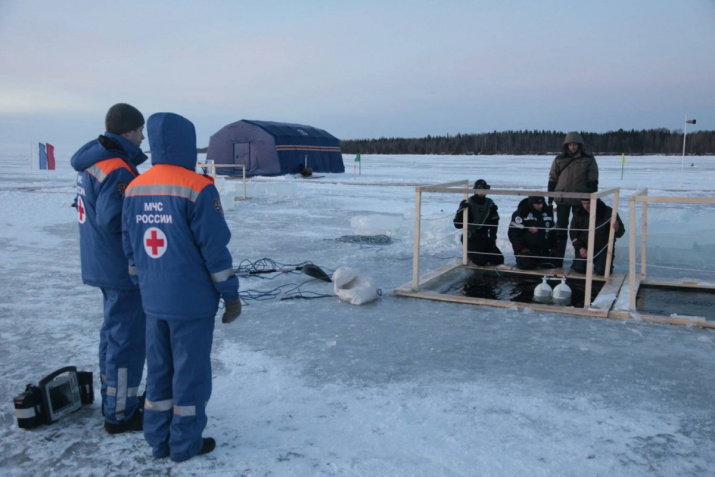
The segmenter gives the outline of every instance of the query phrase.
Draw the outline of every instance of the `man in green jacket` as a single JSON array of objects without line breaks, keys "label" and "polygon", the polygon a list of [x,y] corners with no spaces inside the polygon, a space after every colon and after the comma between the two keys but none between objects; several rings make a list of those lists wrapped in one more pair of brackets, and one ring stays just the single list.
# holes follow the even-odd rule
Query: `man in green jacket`
[{"label": "man in green jacket", "polygon": [[[586,151],[584,147],[584,142],[579,132],[574,131],[567,134],[562,145],[562,152],[553,161],[549,174],[548,191],[553,192],[571,192],[592,193],[598,190],[599,173],[597,163],[593,155]],[[568,237],[568,225],[572,210],[574,211],[581,205],[578,198],[559,198],[555,200],[557,205],[556,214],[556,232],[558,240],[554,255],[558,258],[563,259]],[[549,197],[549,206],[553,202],[553,198]]]}]

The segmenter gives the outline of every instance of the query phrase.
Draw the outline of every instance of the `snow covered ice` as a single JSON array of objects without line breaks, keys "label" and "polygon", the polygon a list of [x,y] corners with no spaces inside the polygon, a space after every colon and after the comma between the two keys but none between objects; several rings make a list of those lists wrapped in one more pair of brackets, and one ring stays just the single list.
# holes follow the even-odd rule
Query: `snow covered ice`
[{"label": "snow covered ice", "polygon": [[[545,189],[552,156],[362,156],[362,175],[355,177],[349,169],[354,156],[344,155],[347,172],[310,180],[289,176],[249,179],[246,200],[231,202],[231,196],[241,196],[241,184],[220,184],[226,216],[233,235],[230,245],[235,264],[266,257],[287,265],[310,261],[330,272],[342,266],[356,268],[384,292],[378,301],[358,307],[334,298],[279,300],[289,294],[333,294],[332,285],[299,273],[280,274],[272,279],[241,277],[242,294],[278,289],[278,296],[263,301],[249,300],[240,319],[228,326],[217,322],[213,351],[213,393],[208,408],[209,422],[204,434],[217,439],[216,451],[179,464],[153,459],[141,434],[109,436],[103,431],[99,400],[55,424],[28,431],[16,428],[12,398],[53,370],[66,365],[95,372],[95,395],[99,396],[97,360],[98,333],[102,318],[100,290],[81,284],[76,211],[72,207],[75,174],[60,154],[57,171],[31,171],[27,162],[5,158],[0,163],[0,440],[0,473],[5,476],[35,475],[406,476],[670,476],[715,474],[715,425],[712,400],[715,395],[715,334],[707,329],[428,301],[394,296],[391,290],[411,280],[415,185],[484,178],[495,188]],[[601,188],[621,187],[620,214],[628,228],[628,196],[643,186],[653,195],[711,197],[715,163],[711,157],[690,157],[680,186],[681,157],[629,157],[621,180],[621,156],[598,156]],[[660,239],[657,260],[713,270],[712,254],[692,252],[713,247],[714,209],[693,207],[685,211],[671,205],[649,215],[655,231],[683,234],[681,238]],[[423,203],[421,272],[425,273],[460,255],[459,234],[451,222],[461,196],[430,193]],[[520,197],[497,196],[501,218],[498,245],[513,264],[505,229]],[[389,235],[390,244],[349,243],[336,238],[364,233]],[[617,242],[616,271],[627,272],[627,235]]]}]

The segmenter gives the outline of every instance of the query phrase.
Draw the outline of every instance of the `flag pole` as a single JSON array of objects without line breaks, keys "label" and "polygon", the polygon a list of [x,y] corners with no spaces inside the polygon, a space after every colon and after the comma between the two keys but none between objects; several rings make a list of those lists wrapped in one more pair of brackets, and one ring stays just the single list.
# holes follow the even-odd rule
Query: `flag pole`
[{"label": "flag pole", "polygon": [[680,184],[682,187],[683,181],[683,176],[684,158],[686,150],[686,140],[687,128],[687,124],[697,124],[695,119],[688,120],[688,116],[686,112],[684,125],[683,142],[683,148],[681,162],[681,173]]},{"label": "flag pole", "polygon": [[622,153],[622,164],[621,177],[621,181],[623,178],[624,166],[626,161],[624,153]]},{"label": "flag pole", "polygon": [[688,116],[686,112],[684,125],[683,142],[683,146],[681,160],[681,165],[680,184],[682,187],[683,181],[683,176],[684,160],[686,145],[686,136],[687,132]]}]

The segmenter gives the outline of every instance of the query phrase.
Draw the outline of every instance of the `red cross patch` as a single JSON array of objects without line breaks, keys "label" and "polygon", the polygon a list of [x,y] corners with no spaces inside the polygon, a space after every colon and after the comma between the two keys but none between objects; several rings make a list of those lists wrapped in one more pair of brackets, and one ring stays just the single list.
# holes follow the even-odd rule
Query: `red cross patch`
[{"label": "red cross patch", "polygon": [[167,239],[163,231],[155,227],[151,227],[144,232],[143,242],[145,250],[150,257],[156,259],[161,257],[167,251]]},{"label": "red cross patch", "polygon": [[78,196],[76,206],[78,214],[78,220],[80,224],[84,224],[86,220],[86,211],[85,207],[84,202],[81,197],[82,196]]}]

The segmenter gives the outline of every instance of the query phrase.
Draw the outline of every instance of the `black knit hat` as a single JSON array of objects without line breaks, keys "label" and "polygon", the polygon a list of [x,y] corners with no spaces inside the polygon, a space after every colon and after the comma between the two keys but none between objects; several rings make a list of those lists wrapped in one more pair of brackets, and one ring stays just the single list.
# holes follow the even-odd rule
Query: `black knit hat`
[{"label": "black knit hat", "polygon": [[474,184],[474,189],[490,189],[490,185],[483,179],[478,179]]},{"label": "black knit hat", "polygon": [[532,206],[536,204],[541,204],[545,205],[546,203],[544,197],[540,196],[529,196],[528,201],[530,206],[531,205]]},{"label": "black knit hat", "polygon": [[134,130],[144,125],[145,121],[143,116],[139,110],[128,104],[124,103],[117,103],[108,110],[105,120],[106,131],[110,133],[120,135]]}]

